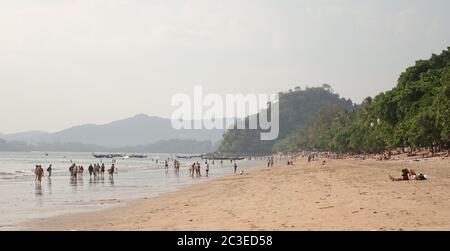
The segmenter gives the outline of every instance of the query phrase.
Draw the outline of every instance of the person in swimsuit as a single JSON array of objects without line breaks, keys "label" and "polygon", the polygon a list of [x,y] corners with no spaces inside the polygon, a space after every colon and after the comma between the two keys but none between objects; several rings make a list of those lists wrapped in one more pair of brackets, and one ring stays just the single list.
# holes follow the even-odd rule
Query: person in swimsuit
[{"label": "person in swimsuit", "polygon": [[41,183],[41,181],[44,174],[44,171],[42,167],[40,166],[42,165],[37,165],[36,168],[36,178],[40,185]]},{"label": "person in swimsuit", "polygon": [[426,180],[427,178],[427,176],[421,173],[418,176],[413,169],[402,169],[402,174],[400,178],[395,178],[389,175],[389,177],[391,180],[392,181],[400,181],[417,180]]}]

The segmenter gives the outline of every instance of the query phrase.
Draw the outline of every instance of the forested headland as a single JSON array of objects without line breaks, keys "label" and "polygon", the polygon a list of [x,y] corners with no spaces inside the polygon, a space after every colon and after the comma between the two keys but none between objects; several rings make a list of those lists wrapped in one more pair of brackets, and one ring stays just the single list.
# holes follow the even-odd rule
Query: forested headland
[{"label": "forested headland", "polygon": [[280,94],[280,136],[278,140],[272,141],[259,141],[259,130],[242,130],[230,129],[224,135],[218,151],[225,153],[254,153],[316,151],[330,151],[338,153],[379,153],[397,148],[409,147],[414,148],[427,147],[434,151],[450,148],[450,47],[439,55],[434,55],[428,60],[420,60],[400,74],[397,85],[393,89],[365,99],[361,104],[354,106],[351,100],[344,99],[334,92],[329,85],[302,90],[298,88]]}]

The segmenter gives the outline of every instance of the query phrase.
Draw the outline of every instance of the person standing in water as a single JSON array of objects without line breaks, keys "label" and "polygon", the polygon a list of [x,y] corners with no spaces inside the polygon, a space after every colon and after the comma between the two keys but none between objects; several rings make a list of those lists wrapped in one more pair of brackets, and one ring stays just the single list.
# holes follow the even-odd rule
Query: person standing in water
[{"label": "person standing in water", "polygon": [[115,174],[116,169],[114,164],[112,164],[110,169],[109,172],[110,177],[113,178],[114,172]]},{"label": "person standing in water", "polygon": [[197,176],[200,177],[201,177],[201,167],[199,162],[197,162]]},{"label": "person standing in water", "polygon": [[234,171],[235,175],[237,171],[237,164],[238,163],[234,162]]},{"label": "person standing in water", "polygon": [[91,163],[88,168],[88,170],[90,177],[91,177],[93,173],[93,169],[94,169]]},{"label": "person standing in water", "polygon": [[105,171],[105,165],[106,164],[102,163],[101,168],[101,175],[103,178]]},{"label": "person standing in water", "polygon": [[95,165],[95,169],[96,177],[98,175],[99,177],[100,173],[100,165],[101,164],[97,163]]},{"label": "person standing in water", "polygon": [[35,171],[34,169],[35,177],[35,181],[39,180],[38,179],[39,169],[39,165],[35,165]]},{"label": "person standing in water", "polygon": [[189,169],[191,176],[192,177],[194,177],[195,165],[195,163],[192,163],[191,168],[192,169]]},{"label": "person standing in water", "polygon": [[210,176],[209,175],[209,164],[210,163],[206,162],[206,170],[205,168],[206,173],[206,177]]},{"label": "person standing in water", "polygon": [[51,163],[47,169],[47,171],[49,175],[48,177],[51,177],[52,170],[52,166]]},{"label": "person standing in water", "polygon": [[41,184],[42,177],[44,176],[44,171],[41,165],[36,165],[35,172],[36,177],[35,180],[36,180],[40,183],[38,184]]}]

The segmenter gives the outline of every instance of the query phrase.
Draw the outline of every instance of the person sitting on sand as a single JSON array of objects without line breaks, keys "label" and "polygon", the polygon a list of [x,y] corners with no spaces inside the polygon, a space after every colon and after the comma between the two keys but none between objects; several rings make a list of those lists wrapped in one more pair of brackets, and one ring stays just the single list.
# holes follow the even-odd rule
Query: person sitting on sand
[{"label": "person sitting on sand", "polygon": [[413,169],[402,169],[402,173],[401,178],[395,178],[389,175],[389,177],[391,180],[392,181],[400,181],[417,180],[425,180],[427,179],[426,175],[425,175],[421,173],[418,175],[417,176]]}]

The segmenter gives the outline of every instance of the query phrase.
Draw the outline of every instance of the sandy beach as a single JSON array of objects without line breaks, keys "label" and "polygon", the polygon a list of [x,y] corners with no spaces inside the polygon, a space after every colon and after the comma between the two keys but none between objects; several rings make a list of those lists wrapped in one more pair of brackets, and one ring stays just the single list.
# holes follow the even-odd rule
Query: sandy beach
[{"label": "sandy beach", "polygon": [[[419,161],[404,160],[386,161],[364,160],[327,160],[325,166],[318,161],[307,163],[304,159],[296,161],[294,167],[288,167],[284,163],[276,165],[270,169],[264,168],[241,175],[234,175],[195,185],[158,197],[138,200],[127,205],[103,211],[73,214],[35,220],[22,224],[21,228],[33,230],[450,230],[450,159],[433,158]],[[391,182],[387,175],[399,177],[403,168],[411,168],[418,172],[424,172],[429,179],[425,181]]]}]

